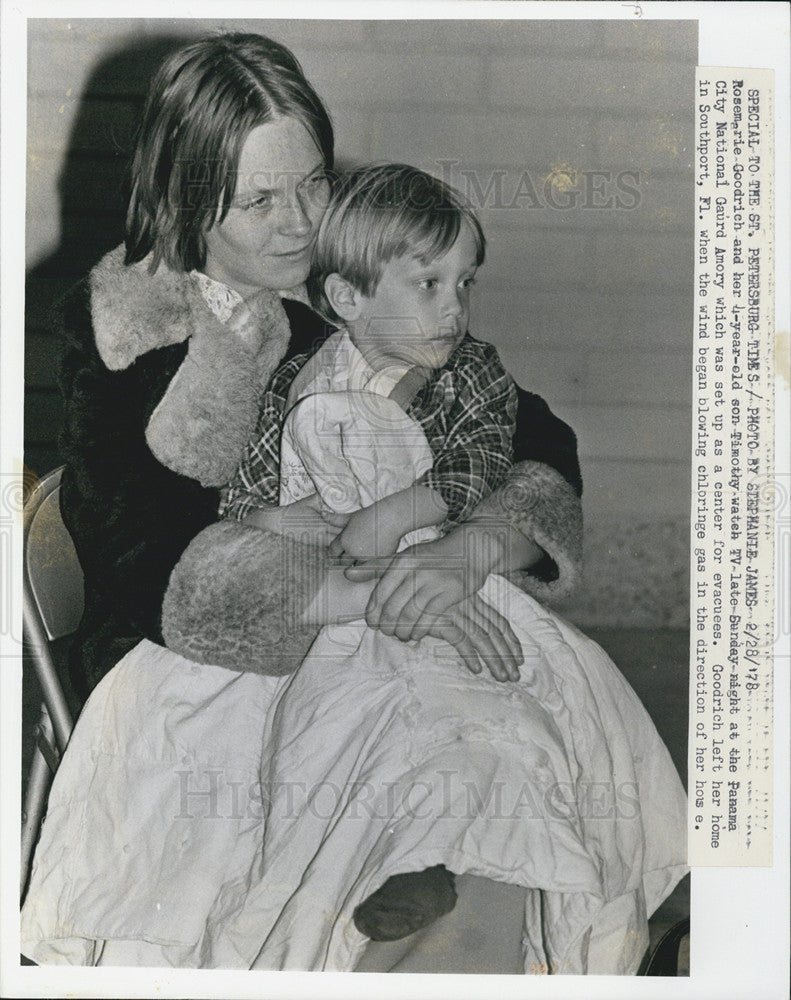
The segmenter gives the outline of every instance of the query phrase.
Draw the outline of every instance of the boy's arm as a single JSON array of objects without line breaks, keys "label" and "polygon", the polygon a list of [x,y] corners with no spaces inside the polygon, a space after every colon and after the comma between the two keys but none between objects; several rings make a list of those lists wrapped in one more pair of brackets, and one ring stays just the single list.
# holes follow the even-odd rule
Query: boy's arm
[{"label": "boy's arm", "polygon": [[280,439],[289,387],[295,376],[305,362],[307,355],[303,354],[295,357],[280,366],[273,376],[263,396],[255,435],[246,448],[245,454],[233,479],[221,491],[219,514],[221,518],[243,521],[251,514],[259,510],[277,506],[279,501]]},{"label": "boy's arm", "polygon": [[448,509],[445,526],[452,527],[468,519],[479,503],[503,482],[511,466],[517,405],[517,394],[514,382],[504,369],[494,346],[470,339],[464,345],[454,372],[457,388],[456,399],[448,415],[448,428],[442,448],[434,454],[434,465],[422,480],[426,486],[438,492]]},{"label": "boy's arm", "polygon": [[340,514],[326,513],[324,517],[328,524],[334,525],[341,531],[329,546],[330,555],[347,563],[352,560],[373,558],[395,554],[402,537],[413,530],[443,523],[447,516],[447,507],[440,493],[419,481],[407,488],[389,495],[374,503],[351,514]]},{"label": "boy's arm", "polygon": [[[503,368],[494,346],[469,338],[464,344],[452,370],[456,397],[447,415],[446,433],[441,447],[433,449],[433,466],[417,483],[351,515],[340,534],[329,550],[334,555],[345,560],[372,558],[395,554],[400,538],[410,531],[430,525],[453,526],[469,517],[482,499],[489,495],[504,479],[510,467],[517,401],[515,385]],[[406,410],[425,381],[427,373],[412,368],[389,395]]]}]

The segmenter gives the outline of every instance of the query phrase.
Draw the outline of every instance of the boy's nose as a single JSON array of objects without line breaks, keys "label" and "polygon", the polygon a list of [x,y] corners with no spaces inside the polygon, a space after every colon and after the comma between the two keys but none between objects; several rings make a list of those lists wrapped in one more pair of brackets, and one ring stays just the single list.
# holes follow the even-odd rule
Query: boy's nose
[{"label": "boy's nose", "polygon": [[443,303],[445,314],[451,316],[459,316],[464,312],[465,305],[463,293],[454,288],[448,292]]}]

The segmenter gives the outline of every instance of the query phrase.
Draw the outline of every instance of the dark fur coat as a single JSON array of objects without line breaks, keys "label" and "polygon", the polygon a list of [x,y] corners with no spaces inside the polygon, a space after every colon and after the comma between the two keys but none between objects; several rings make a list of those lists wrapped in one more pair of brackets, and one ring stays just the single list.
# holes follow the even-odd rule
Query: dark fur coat
[{"label": "dark fur coat", "polygon": [[[318,345],[327,332],[323,322],[305,305],[265,291],[249,302],[248,336],[234,336],[210,311],[191,277],[161,268],[151,275],[145,261],[126,268],[121,247],[107,255],[65,300],[56,320],[65,346],[59,380],[66,408],[60,448],[66,462],[60,504],[85,573],[85,613],[72,650],[71,667],[76,687],[85,695],[141,637],[163,643],[163,601],[167,591],[165,634],[177,636],[176,649],[201,660],[242,669],[261,639],[271,644],[272,628],[255,586],[239,607],[240,581],[271,578],[276,557],[258,530],[235,524],[216,525],[220,487],[232,476],[255,426],[260,393],[280,360]],[[521,391],[514,459],[521,462],[499,494],[500,508],[549,554],[521,583],[540,597],[567,591],[576,578],[581,546],[580,478],[574,435],[537,396]],[[236,582],[227,600],[221,601],[230,580]],[[211,622],[204,613],[208,605],[216,612]],[[282,599],[294,596],[290,580]]]}]

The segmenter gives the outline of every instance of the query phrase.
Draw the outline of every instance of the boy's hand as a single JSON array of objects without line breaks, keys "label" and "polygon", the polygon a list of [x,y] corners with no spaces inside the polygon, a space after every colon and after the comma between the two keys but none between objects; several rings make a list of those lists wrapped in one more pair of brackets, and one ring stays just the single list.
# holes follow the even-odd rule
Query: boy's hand
[{"label": "boy's hand", "polygon": [[[307,544],[327,546],[337,537],[339,527],[327,522],[322,515],[322,506],[319,496],[314,494],[293,503],[282,506],[263,508],[251,511],[245,519],[245,523],[289,537],[295,541]],[[338,515],[341,519],[347,515]]]},{"label": "boy's hand", "polygon": [[[342,562],[350,565],[353,561],[387,557],[396,553],[401,538],[412,530],[441,523],[447,514],[447,506],[438,492],[418,482],[403,490],[395,492],[350,515],[337,515],[327,512],[325,516],[330,524],[341,530],[330,552]],[[345,522],[338,520],[345,517]]]},{"label": "boy's hand", "polygon": [[344,564],[350,564],[356,560],[390,556],[396,552],[402,533],[401,528],[389,514],[387,502],[382,501],[356,511],[349,515],[325,511],[323,515],[326,521],[334,527],[342,529],[329,546],[329,554]]}]

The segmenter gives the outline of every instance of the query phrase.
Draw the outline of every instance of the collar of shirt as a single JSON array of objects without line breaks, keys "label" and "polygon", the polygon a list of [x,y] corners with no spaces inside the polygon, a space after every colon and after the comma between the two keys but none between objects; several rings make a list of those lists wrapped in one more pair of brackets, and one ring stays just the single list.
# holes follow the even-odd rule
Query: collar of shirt
[{"label": "collar of shirt", "polygon": [[[205,302],[214,315],[224,324],[228,322],[234,310],[243,300],[241,295],[229,286],[197,270],[193,270],[189,273],[197,283]],[[292,289],[279,290],[278,294],[282,298],[288,298],[310,306],[304,284]]]},{"label": "collar of shirt", "polygon": [[309,360],[293,385],[291,395],[295,399],[311,393],[324,391],[337,392],[349,391],[374,393],[383,396],[389,396],[395,386],[409,369],[407,364],[394,364],[375,371],[352,341],[347,330],[341,328],[327,339],[314,357]]},{"label": "collar of shirt", "polygon": [[190,274],[197,283],[205,302],[214,315],[223,323],[227,323],[235,307],[243,301],[241,295],[224,283],[214,279],[194,269]]},{"label": "collar of shirt", "polygon": [[346,384],[341,387],[354,391],[364,391],[387,397],[409,369],[409,365],[401,363],[394,363],[377,370],[372,367],[352,341],[348,331],[343,330],[341,335],[335,358],[336,380],[345,380]]}]

